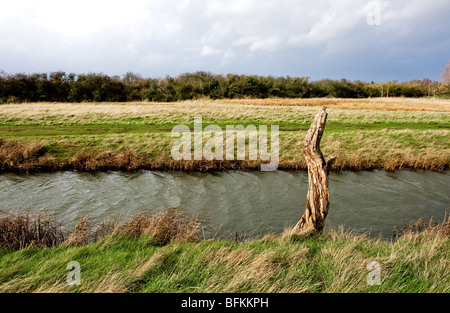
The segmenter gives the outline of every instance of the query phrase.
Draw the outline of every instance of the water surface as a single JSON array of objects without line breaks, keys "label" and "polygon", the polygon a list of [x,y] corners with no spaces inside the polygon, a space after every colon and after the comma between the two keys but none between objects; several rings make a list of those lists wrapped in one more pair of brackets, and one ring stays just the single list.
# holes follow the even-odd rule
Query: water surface
[{"label": "water surface", "polygon": [[[303,171],[195,173],[167,173],[143,171],[137,173],[115,172],[92,173],[66,172],[31,174],[0,174],[0,211],[4,213],[20,213],[46,211],[69,229],[82,218],[88,216],[97,221],[102,221],[117,218],[124,219],[174,206],[195,213],[206,215],[210,228],[205,231],[208,236],[220,229],[219,234],[223,236],[233,235],[237,232],[249,235],[258,235],[270,232],[279,233],[296,223],[304,212],[307,189],[307,172]],[[394,172],[373,171],[367,172],[330,173],[330,208],[326,223],[328,228],[342,225],[347,229],[368,232],[375,236],[381,234],[390,239],[394,225],[401,226],[404,221],[410,222],[420,218],[442,220],[446,209],[450,207],[450,170],[441,173],[425,171],[404,171]]]}]

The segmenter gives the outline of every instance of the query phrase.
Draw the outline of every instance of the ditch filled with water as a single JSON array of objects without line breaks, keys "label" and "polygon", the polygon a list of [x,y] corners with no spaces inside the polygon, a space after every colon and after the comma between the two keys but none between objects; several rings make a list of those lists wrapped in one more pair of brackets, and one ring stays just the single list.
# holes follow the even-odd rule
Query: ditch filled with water
[{"label": "ditch filled with water", "polygon": [[[90,173],[68,171],[64,172],[29,174],[0,174],[0,213],[5,214],[35,213],[43,211],[62,224],[64,230],[70,231],[78,220],[87,217],[99,222],[115,219],[125,220],[140,214],[156,212],[169,207],[177,207],[193,214],[200,213],[206,220],[205,237],[212,236],[218,231],[217,237],[232,238],[237,234],[252,237],[273,233],[280,234],[285,228],[294,226],[305,210],[308,176],[306,171],[290,172],[285,171],[265,172],[176,173],[143,171],[133,173],[125,172],[112,172]],[[450,207],[450,171],[439,172],[406,170],[395,172],[374,171],[330,173],[330,207],[325,230],[342,226],[346,229],[392,239],[394,226],[402,226],[403,222],[412,222],[422,218],[440,222]]]}]

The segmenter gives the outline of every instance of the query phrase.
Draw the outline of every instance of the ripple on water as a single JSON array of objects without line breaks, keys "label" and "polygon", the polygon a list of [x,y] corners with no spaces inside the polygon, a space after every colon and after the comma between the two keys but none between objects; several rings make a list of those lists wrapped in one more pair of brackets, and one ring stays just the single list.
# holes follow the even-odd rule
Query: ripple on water
[{"label": "ripple on water", "polygon": [[[233,234],[239,232],[263,234],[269,232],[279,233],[295,224],[304,212],[307,191],[308,175],[305,171],[291,172],[280,171],[270,172],[177,173],[168,173],[141,171],[136,173],[117,172],[95,173],[65,172],[34,174],[0,174],[0,211],[7,213],[18,213],[47,211],[70,228],[83,217],[88,216],[99,221],[120,217],[124,219],[144,213],[152,213],[171,206],[179,207],[193,213],[200,213],[207,216],[212,234],[221,226],[221,234]],[[330,174],[330,209],[326,225],[335,227],[342,225],[349,229],[370,231],[374,235],[383,234],[387,237],[391,236],[393,227],[407,221],[414,221],[421,217],[438,220],[443,218],[446,209],[450,207],[450,170],[442,173],[423,171],[402,171],[394,172],[373,171],[369,172],[347,172]]]}]

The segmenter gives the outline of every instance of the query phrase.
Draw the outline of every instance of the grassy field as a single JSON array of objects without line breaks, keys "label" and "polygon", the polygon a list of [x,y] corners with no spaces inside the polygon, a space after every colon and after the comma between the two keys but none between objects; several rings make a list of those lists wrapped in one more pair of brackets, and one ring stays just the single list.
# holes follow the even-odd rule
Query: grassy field
[{"label": "grassy field", "polygon": [[[312,236],[306,232],[297,235],[287,230],[282,236],[267,235],[262,239],[238,242],[215,239],[202,240],[197,223],[183,219],[176,225],[170,216],[163,221],[142,216],[120,225],[90,225],[87,220],[80,221],[71,235],[64,235],[48,221],[11,217],[0,217],[0,292],[281,292],[450,292],[449,219],[442,225],[423,229],[412,227],[395,240],[389,241],[338,231]],[[219,101],[203,100],[174,103],[83,103],[79,104],[33,103],[0,105],[0,167],[2,171],[39,171],[72,169],[85,170],[122,169],[131,170],[142,168],[165,170],[218,170],[231,168],[258,169],[257,162],[224,163],[203,161],[178,163],[171,159],[171,131],[174,126],[182,124],[193,127],[193,117],[203,117],[203,125],[280,125],[280,169],[304,169],[306,165],[301,150],[306,131],[321,106],[327,106],[329,115],[322,144],[323,154],[338,154],[334,169],[386,169],[418,168],[439,170],[448,168],[450,163],[450,100],[434,99],[274,99],[256,100],[248,99]],[[81,264],[81,285],[71,285],[66,282],[68,263],[73,261]],[[380,265],[380,285],[371,285],[366,282],[370,271],[367,267],[373,260]]]},{"label": "grassy field", "polygon": [[[43,220],[39,220],[41,231],[39,235],[32,229],[36,220],[26,220],[15,217],[7,217],[0,220],[0,292],[150,292],[157,293],[178,292],[182,293],[213,292],[247,293],[272,292],[296,293],[301,292],[394,292],[413,293],[450,292],[450,258],[449,251],[450,219],[440,225],[417,224],[403,230],[398,238],[392,241],[383,241],[341,231],[332,231],[326,234],[311,236],[308,232],[294,233],[287,231],[282,236],[266,235],[263,239],[237,242],[214,239],[200,240],[201,234],[195,220],[185,219],[180,223],[174,223],[173,215],[164,213],[156,218],[142,216],[111,228],[102,238],[91,240],[94,232],[86,220],[80,222],[67,240],[52,248],[39,247],[58,232]],[[81,266],[80,285],[69,285],[66,280],[69,272],[67,265],[75,260]],[[379,262],[379,284],[369,284],[367,278],[374,269],[367,266],[373,262]],[[7,230],[13,233],[18,230],[24,236],[15,236],[16,240],[4,240]],[[28,247],[13,244],[26,242],[18,237],[33,241],[28,241]]]},{"label": "grassy field", "polygon": [[[180,164],[173,161],[170,154],[172,144],[176,139],[171,137],[171,129],[177,125],[189,125],[193,130],[193,117],[203,117],[203,127],[210,125],[219,125],[224,129],[226,125],[280,125],[280,169],[302,169],[306,167],[301,148],[306,131],[321,106],[327,106],[329,115],[322,144],[324,154],[336,154],[340,157],[334,166],[334,170],[349,169],[379,169],[392,170],[406,168],[417,168],[437,170],[448,168],[450,161],[450,100],[436,99],[384,99],[300,99],[224,100],[216,101],[206,100],[188,101],[176,103],[83,103],[79,104],[33,103],[0,105],[0,162],[3,170],[34,170],[71,169],[92,170],[112,168],[129,169],[139,168],[201,170],[201,166],[195,166],[195,162]],[[239,164],[220,164],[225,168],[258,169],[258,162]],[[206,168],[218,169],[216,164]]]}]

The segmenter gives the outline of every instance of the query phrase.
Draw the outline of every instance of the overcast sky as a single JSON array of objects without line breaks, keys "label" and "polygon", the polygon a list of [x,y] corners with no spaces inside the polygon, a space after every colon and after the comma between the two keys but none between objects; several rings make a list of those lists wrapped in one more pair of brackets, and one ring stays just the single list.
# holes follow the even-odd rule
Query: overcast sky
[{"label": "overcast sky", "polygon": [[403,81],[425,78],[438,80],[443,67],[450,58],[450,0],[402,0],[380,1],[352,0],[123,0],[0,0],[0,69],[10,73],[50,72],[60,70],[77,73],[100,72],[110,75],[122,75],[129,71],[152,77],[174,76],[185,72],[208,71],[217,74],[231,73],[282,76],[307,76],[314,80],[325,78],[376,81],[398,80]]}]

